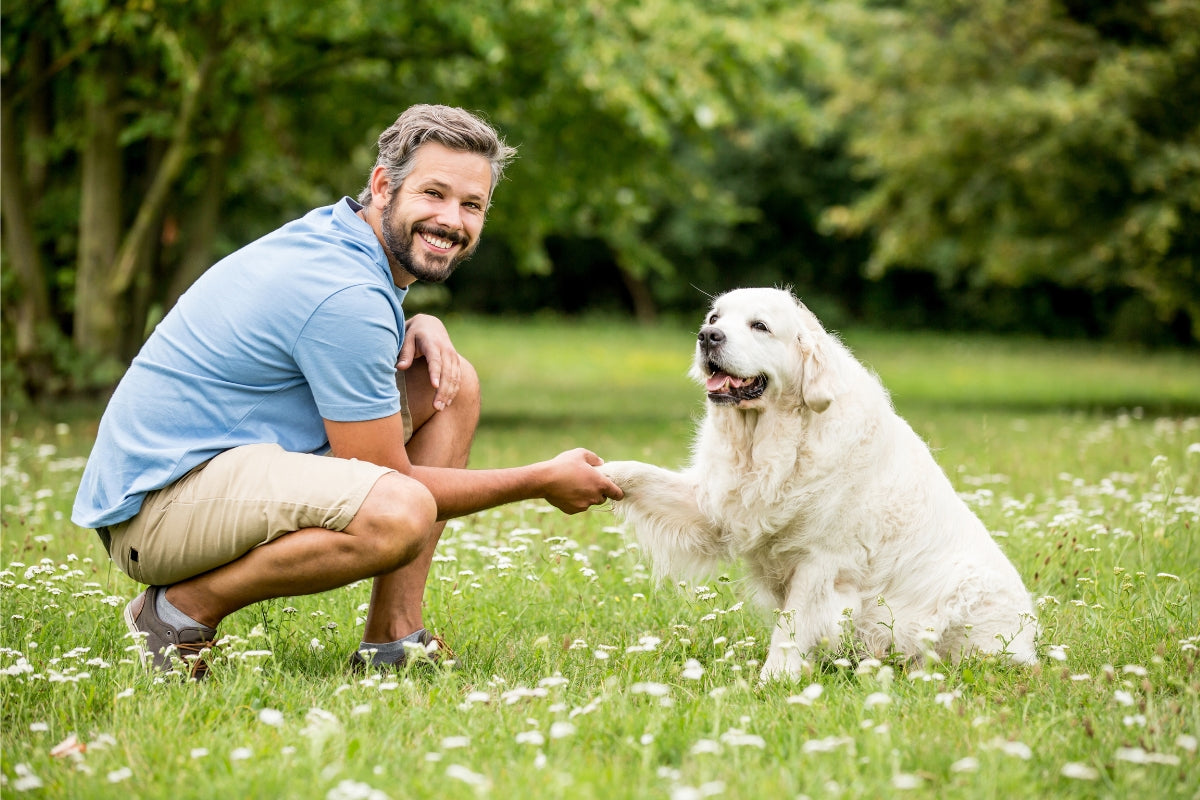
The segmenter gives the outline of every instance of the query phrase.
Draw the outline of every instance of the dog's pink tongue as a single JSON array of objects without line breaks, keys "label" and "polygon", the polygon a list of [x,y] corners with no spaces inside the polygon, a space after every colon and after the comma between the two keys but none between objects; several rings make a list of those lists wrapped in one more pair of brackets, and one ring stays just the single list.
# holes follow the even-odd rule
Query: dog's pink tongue
[{"label": "dog's pink tongue", "polygon": [[706,382],[706,390],[711,393],[723,390],[732,378],[727,374],[723,372],[717,372],[708,378]]}]

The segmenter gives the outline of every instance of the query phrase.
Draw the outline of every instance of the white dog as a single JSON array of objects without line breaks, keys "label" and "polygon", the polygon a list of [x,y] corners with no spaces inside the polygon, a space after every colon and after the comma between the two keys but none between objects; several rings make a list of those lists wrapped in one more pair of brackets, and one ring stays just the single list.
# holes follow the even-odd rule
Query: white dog
[{"label": "white dog", "polygon": [[797,677],[820,650],[835,651],[852,636],[855,653],[958,659],[970,651],[1005,653],[1018,663],[1035,664],[1036,621],[1030,598],[1018,574],[981,523],[960,498],[922,441],[896,413],[882,384],[788,290],[740,289],[718,297],[700,330],[691,375],[707,388],[707,407],[689,469],[677,473],[636,461],[609,461],[602,468],[626,493],[614,509],[632,524],[657,573],[701,579],[723,561],[741,560],[759,597],[780,611],[762,678]]}]

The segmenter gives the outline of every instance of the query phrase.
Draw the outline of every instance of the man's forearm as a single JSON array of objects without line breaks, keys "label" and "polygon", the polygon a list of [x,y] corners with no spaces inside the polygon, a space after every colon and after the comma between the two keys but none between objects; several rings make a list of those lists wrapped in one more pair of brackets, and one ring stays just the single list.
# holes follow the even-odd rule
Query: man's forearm
[{"label": "man's forearm", "polygon": [[410,475],[426,486],[434,496],[438,509],[438,520],[444,520],[464,516],[508,503],[545,497],[547,467],[543,462],[530,465],[500,469],[478,470],[443,468],[413,465]]}]

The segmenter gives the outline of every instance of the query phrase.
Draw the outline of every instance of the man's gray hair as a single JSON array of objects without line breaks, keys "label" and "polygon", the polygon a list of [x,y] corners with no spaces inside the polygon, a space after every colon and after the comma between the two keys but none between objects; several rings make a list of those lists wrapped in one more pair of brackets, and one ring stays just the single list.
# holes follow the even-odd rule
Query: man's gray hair
[{"label": "man's gray hair", "polygon": [[[441,105],[420,104],[408,108],[379,136],[376,166],[386,168],[390,185],[395,191],[413,170],[417,149],[426,142],[435,141],[450,149],[481,155],[491,163],[491,184],[488,197],[503,176],[506,167],[516,154],[516,148],[508,146],[495,130],[483,119],[463,109]],[[358,197],[358,202],[364,206],[371,204],[372,194],[369,181]]]}]

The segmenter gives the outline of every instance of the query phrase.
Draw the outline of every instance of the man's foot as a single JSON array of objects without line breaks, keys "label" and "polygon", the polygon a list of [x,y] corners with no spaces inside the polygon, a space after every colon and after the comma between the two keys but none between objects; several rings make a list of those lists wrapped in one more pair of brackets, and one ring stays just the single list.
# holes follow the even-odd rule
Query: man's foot
[{"label": "man's foot", "polygon": [[398,654],[390,656],[381,653],[367,643],[361,644],[358,650],[351,654],[350,663],[352,670],[360,672],[368,669],[385,670],[401,670],[409,663],[422,662],[436,664],[446,663],[451,665],[455,663],[456,656],[440,637],[422,629],[403,640],[404,646]]},{"label": "man's foot", "polygon": [[176,671],[176,664],[173,655],[183,660],[186,674],[193,680],[200,680],[207,674],[208,666],[203,656],[205,652],[215,646],[216,630],[202,625],[194,627],[176,628],[163,621],[157,612],[156,604],[159,594],[166,589],[161,586],[151,586],[129,603],[124,610],[124,620],[138,647],[143,664],[152,663],[153,667],[164,672]]}]

